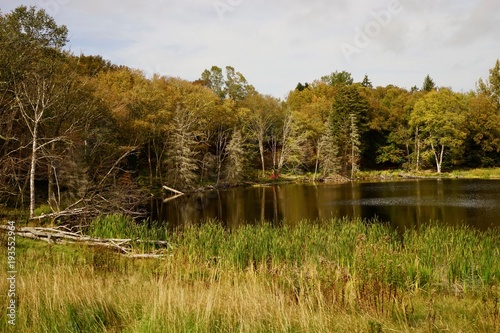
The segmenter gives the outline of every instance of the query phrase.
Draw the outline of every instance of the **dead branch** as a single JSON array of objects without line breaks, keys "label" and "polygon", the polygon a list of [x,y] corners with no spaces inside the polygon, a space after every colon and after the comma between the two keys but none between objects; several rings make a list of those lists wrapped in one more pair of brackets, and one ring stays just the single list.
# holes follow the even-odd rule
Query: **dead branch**
[{"label": "dead branch", "polygon": [[[42,240],[47,242],[56,244],[75,243],[83,244],[91,246],[97,246],[109,248],[114,250],[125,256],[135,258],[162,258],[165,256],[162,250],[151,253],[134,253],[133,248],[133,243],[138,244],[142,243],[155,245],[172,249],[172,245],[168,241],[132,239],[116,239],[98,238],[84,235],[80,232],[66,231],[70,229],[63,226],[56,228],[26,227],[16,228],[15,233],[18,236],[38,240]],[[7,225],[0,225],[0,231],[6,232],[11,230]],[[61,228],[67,229],[62,231]]]},{"label": "dead branch", "polygon": [[168,202],[177,198],[183,196],[183,194],[179,194],[175,195],[171,197],[167,198],[163,200],[164,203]]},{"label": "dead branch", "polygon": [[180,195],[184,195],[184,193],[177,190],[169,187],[165,185],[163,185],[163,188],[174,193],[175,194]]}]

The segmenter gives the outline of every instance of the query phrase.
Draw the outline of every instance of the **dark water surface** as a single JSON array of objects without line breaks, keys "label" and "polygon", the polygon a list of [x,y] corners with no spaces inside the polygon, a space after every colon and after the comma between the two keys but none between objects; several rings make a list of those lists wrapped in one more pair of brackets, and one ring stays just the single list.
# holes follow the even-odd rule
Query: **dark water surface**
[{"label": "dark water surface", "polygon": [[265,220],[280,224],[294,224],[304,219],[313,220],[347,216],[352,217],[372,218],[376,216],[382,221],[387,221],[398,227],[412,227],[435,219],[449,225],[466,224],[482,230],[492,226],[500,226],[500,180],[427,179],[422,180],[391,181],[387,182],[356,182],[340,184],[292,184],[257,187],[234,188],[183,196],[165,203],[158,202],[153,209],[152,218],[163,222],[172,227],[188,223],[196,223],[209,218],[216,218],[229,227],[235,227],[243,223],[253,223]]}]

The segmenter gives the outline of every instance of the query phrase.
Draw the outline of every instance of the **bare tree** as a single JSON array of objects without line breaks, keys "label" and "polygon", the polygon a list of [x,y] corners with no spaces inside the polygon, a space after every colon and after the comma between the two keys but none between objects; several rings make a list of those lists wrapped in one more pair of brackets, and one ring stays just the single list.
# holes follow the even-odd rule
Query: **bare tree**
[{"label": "bare tree", "polygon": [[231,183],[239,183],[241,180],[244,166],[245,152],[243,144],[243,136],[239,130],[234,130],[232,137],[228,144],[226,149],[227,153],[228,162],[226,166],[227,174],[227,181]]}]

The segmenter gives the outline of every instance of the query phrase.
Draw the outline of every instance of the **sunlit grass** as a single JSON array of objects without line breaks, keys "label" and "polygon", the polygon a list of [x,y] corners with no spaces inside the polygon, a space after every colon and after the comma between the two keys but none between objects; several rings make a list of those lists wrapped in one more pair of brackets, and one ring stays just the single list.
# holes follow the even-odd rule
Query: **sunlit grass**
[{"label": "sunlit grass", "polygon": [[[315,223],[305,221],[295,226],[275,227],[269,224],[247,225],[229,231],[214,221],[201,225],[193,225],[170,233],[159,227],[146,229],[122,217],[112,216],[95,221],[89,230],[94,236],[129,238],[158,236],[174,245],[163,259],[129,259],[106,249],[77,247],[72,245],[54,245],[18,239],[18,314],[16,332],[386,332],[394,331],[411,332],[449,331],[456,332],[494,332],[499,329],[500,265],[499,230],[479,231],[464,227],[452,228],[436,223],[399,233],[389,226],[375,221],[337,219]],[[3,270],[0,274],[3,291],[6,278]],[[1,322],[0,331],[9,332],[6,323]],[[5,257],[5,246],[0,253]]]},{"label": "sunlit grass", "polygon": [[500,168],[479,168],[481,169],[459,170],[452,172],[453,175],[457,177],[466,178],[471,178],[492,179],[500,179]]},{"label": "sunlit grass", "polygon": [[416,177],[421,178],[455,178],[478,179],[500,179],[500,168],[477,168],[479,169],[455,170],[447,172],[438,173],[433,170],[423,170],[418,172],[403,170],[385,170],[365,171],[361,171],[356,174],[356,179],[387,179],[410,178]]}]

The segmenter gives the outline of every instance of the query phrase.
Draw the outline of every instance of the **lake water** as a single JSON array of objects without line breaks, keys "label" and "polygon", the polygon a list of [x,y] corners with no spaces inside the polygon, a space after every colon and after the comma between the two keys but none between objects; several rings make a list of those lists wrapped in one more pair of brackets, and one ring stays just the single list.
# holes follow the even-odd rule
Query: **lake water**
[{"label": "lake water", "polygon": [[292,184],[237,188],[218,190],[182,196],[168,202],[154,204],[152,218],[164,222],[169,226],[173,227],[187,223],[196,223],[211,218],[218,219],[228,227],[235,227],[243,223],[256,223],[262,221],[268,221],[279,224],[295,224],[303,219],[314,220],[345,216],[368,218],[378,217],[380,221],[390,222],[396,227],[410,227],[436,220],[449,225],[466,224],[479,229],[485,229],[492,226],[500,226],[500,180],[422,179],[416,180],[378,182],[357,182],[337,184]]}]

